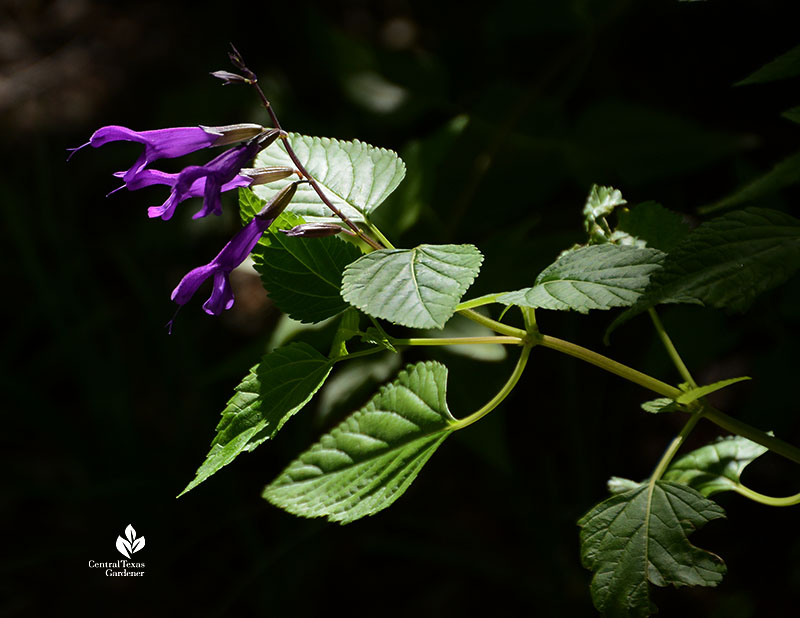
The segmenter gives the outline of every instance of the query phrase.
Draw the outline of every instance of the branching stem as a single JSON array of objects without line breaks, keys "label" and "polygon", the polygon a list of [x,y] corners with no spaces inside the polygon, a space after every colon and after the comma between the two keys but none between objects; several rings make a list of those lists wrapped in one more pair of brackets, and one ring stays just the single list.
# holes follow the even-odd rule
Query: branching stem
[{"label": "branching stem", "polygon": [[511,375],[500,391],[488,402],[477,411],[451,425],[450,430],[459,430],[479,420],[493,410],[511,393],[525,369],[532,346],[527,343],[523,348],[521,354]]},{"label": "branching stem", "polygon": [[520,337],[508,336],[496,336],[491,336],[458,337],[452,338],[409,338],[405,339],[391,338],[389,340],[393,346],[435,346],[456,345],[479,344],[496,344],[519,345],[523,344],[524,340]]},{"label": "branching stem", "polygon": [[697,385],[676,349],[673,343],[665,330],[661,321],[654,308],[650,308],[648,312],[655,327],[656,331],[673,363],[678,370],[683,380],[688,383],[691,388],[697,388]]}]

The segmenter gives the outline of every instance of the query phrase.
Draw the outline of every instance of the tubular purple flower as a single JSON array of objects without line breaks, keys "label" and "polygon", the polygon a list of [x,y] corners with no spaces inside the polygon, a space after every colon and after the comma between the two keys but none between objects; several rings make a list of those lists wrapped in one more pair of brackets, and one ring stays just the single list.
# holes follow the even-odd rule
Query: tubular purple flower
[{"label": "tubular purple flower", "polygon": [[[220,215],[222,211],[221,193],[236,187],[253,185],[253,178],[239,173],[247,162],[254,158],[257,153],[277,139],[280,134],[279,130],[272,130],[261,134],[246,143],[223,152],[205,165],[185,167],[179,174],[170,174],[150,169],[142,170],[130,180],[126,180],[124,186],[131,190],[135,190],[155,184],[163,184],[172,187],[170,195],[162,205],[150,207],[147,214],[152,218],[159,217],[166,221],[173,216],[177,205],[188,198],[204,195],[203,207],[192,218],[200,218],[211,214]],[[126,172],[118,172],[114,175],[125,179]]]},{"label": "tubular purple flower", "polygon": [[229,274],[245,260],[266,230],[290,202],[295,193],[298,184],[306,181],[297,181],[283,188],[260,212],[232,238],[212,261],[205,265],[196,268],[185,275],[173,291],[170,298],[179,305],[185,305],[193,296],[206,279],[213,277],[212,293],[203,306],[204,311],[211,315],[218,315],[232,307],[234,303],[234,297],[229,280]]},{"label": "tubular purple flower", "polygon": [[153,161],[164,158],[176,158],[207,147],[224,145],[251,138],[263,132],[265,128],[255,124],[240,124],[215,127],[202,126],[169,128],[156,130],[136,131],[120,126],[112,125],[100,128],[91,137],[89,142],[71,150],[72,154],[87,146],[96,148],[115,141],[132,141],[144,144],[144,151],[133,165],[124,173],[123,178],[126,183],[130,182]]}]

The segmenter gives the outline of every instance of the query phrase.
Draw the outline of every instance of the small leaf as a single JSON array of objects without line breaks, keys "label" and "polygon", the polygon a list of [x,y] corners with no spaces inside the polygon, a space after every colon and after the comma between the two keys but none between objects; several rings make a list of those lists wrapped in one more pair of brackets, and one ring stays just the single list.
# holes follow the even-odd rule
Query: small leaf
[{"label": "small leaf", "polygon": [[591,235],[598,219],[609,216],[617,206],[623,205],[627,203],[620,191],[612,187],[599,186],[595,184],[591,188],[583,210],[584,222],[584,226],[587,232]]},{"label": "small leaf", "polygon": [[752,379],[747,376],[743,376],[720,381],[689,390],[678,397],[675,401],[679,404],[687,404],[726,387],[739,382]]},{"label": "small leaf", "polygon": [[417,328],[441,328],[453,314],[459,300],[478,274],[483,258],[477,248],[471,245],[421,245],[413,249],[384,249],[371,252],[347,266],[342,279],[342,295],[345,300],[371,316],[385,319],[401,325]]},{"label": "small leaf", "polygon": [[126,538],[128,539],[129,543],[132,543],[136,536],[135,528],[134,530],[133,528],[130,524],[126,527],[125,532]]},{"label": "small leaf", "polygon": [[125,539],[118,535],[116,542],[116,547],[120,553],[124,555],[125,557],[130,558],[131,556],[131,547],[129,543]]},{"label": "small leaf", "polygon": [[641,408],[646,412],[654,414],[674,412],[683,410],[683,408],[670,398],[659,398],[648,401],[641,404]]},{"label": "small leaf", "polygon": [[740,483],[740,477],[745,467],[768,450],[767,448],[740,436],[728,436],[689,453],[673,462],[663,476],[663,480],[686,484],[707,497],[720,492],[734,490]]},{"label": "small leaf", "polygon": [[800,74],[800,46],[797,46],[766,64],[756,71],[744,79],[734,84],[737,86],[768,82],[793,77]]},{"label": "small leaf", "polygon": [[145,545],[145,538],[143,537],[139,537],[139,538],[135,540],[132,544],[131,548],[131,552],[134,553],[140,551]]},{"label": "small leaf", "polygon": [[332,362],[305,343],[292,343],[263,357],[260,364],[252,368],[248,376],[237,386],[235,395],[230,399],[216,428],[217,432],[205,461],[197,471],[196,477],[183,491],[180,496],[189,491],[235,459],[241,452],[252,451],[265,440],[272,438],[289,418],[304,407],[322,385],[331,371]]},{"label": "small leaf", "polygon": [[691,232],[665,259],[662,269],[653,276],[645,292],[633,306],[617,318],[608,329],[606,338],[616,327],[649,308],[662,303],[692,303],[739,312],[746,310],[759,294],[785,281],[800,265],[800,220],[778,211],[751,208],[725,214],[701,225]]},{"label": "small leaf", "polygon": [[622,477],[612,476],[607,482],[607,487],[610,494],[619,494],[639,487],[641,483]]},{"label": "small leaf", "polygon": [[395,381],[384,387],[361,409],[350,416],[292,463],[282,474],[265,489],[263,496],[272,503],[296,515],[311,517],[325,516],[331,521],[348,523],[386,508],[402,495],[435,450],[450,433],[450,425],[455,422],[446,405],[447,368],[437,362],[422,362],[408,367]]},{"label": "small leaf", "polygon": [[658,270],[665,254],[654,249],[604,244],[582,247],[564,253],[551,265],[539,274],[533,287],[499,295],[498,302],[526,307],[560,310],[574,310],[584,314],[593,309],[605,309],[633,305],[647,287],[651,274]]},{"label": "small leaf", "polygon": [[611,497],[597,505],[578,522],[581,527],[581,558],[584,566],[595,572],[591,585],[592,598],[597,609],[606,617],[645,617],[657,611],[650,599],[649,583],[662,587],[670,584],[677,586],[689,585],[715,586],[721,581],[726,568],[720,557],[691,545],[687,536],[709,521],[725,516],[722,508],[687,486],[667,481],[657,481],[651,484],[646,483]]},{"label": "small leaf", "polygon": [[646,202],[637,205],[629,211],[621,209],[618,213],[618,222],[617,229],[625,232],[636,238],[646,241],[647,246],[668,253],[689,232],[689,228],[679,215],[654,202]]},{"label": "small leaf", "polygon": [[[353,221],[362,222],[372,213],[401,182],[405,174],[405,164],[393,151],[374,147],[357,140],[349,142],[328,138],[312,137],[290,133],[288,139],[298,158],[334,205]],[[310,222],[330,221],[338,223],[342,221],[327,208],[311,186],[306,184],[300,185],[288,210]],[[295,166],[282,144],[283,140],[279,140],[258,155],[255,167],[280,166]],[[293,180],[288,179],[254,187],[254,191],[261,198],[267,200]]]}]

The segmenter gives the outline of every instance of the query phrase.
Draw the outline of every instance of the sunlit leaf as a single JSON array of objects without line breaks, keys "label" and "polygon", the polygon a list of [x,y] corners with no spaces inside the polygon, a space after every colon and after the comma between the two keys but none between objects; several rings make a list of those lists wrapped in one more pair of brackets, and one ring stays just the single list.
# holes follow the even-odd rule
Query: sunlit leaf
[{"label": "sunlit leaf", "polygon": [[[327,138],[313,137],[290,133],[288,139],[299,160],[321,187],[326,197],[352,221],[361,222],[372,213],[401,182],[405,174],[405,164],[393,151],[374,147],[357,140],[350,142]],[[287,210],[310,222],[325,221],[341,222],[322,201],[310,185],[304,184],[299,186],[296,194]],[[259,154],[255,166],[295,166],[280,139]],[[294,179],[287,179],[254,187],[255,193],[261,198],[267,200]]]},{"label": "sunlit leaf", "polygon": [[606,309],[631,305],[636,302],[647,286],[651,276],[659,268],[665,254],[655,249],[603,244],[584,247],[563,253],[555,262],[540,273],[533,287],[507,293],[497,298],[499,302],[527,307],[560,310],[573,310],[584,314],[593,309]]},{"label": "sunlit leaf", "polygon": [[471,245],[421,245],[413,249],[378,250],[363,256],[346,267],[342,281],[342,295],[345,300],[371,316],[385,319],[401,325],[418,328],[443,328],[465,291],[470,286],[477,275],[483,258],[477,248]]},{"label": "sunlit leaf", "polygon": [[332,362],[304,343],[293,343],[263,356],[260,364],[253,367],[247,377],[237,386],[235,395],[231,398],[216,429],[217,433],[205,461],[197,471],[196,477],[181,494],[188,492],[236,458],[240,453],[253,450],[264,441],[273,437],[288,419],[306,405],[324,382],[331,370]]},{"label": "sunlit leaf", "polygon": [[437,362],[422,362],[407,368],[390,384],[382,388],[363,408],[351,415],[293,462],[264,492],[264,497],[274,504],[294,514],[309,517],[326,517],[331,521],[347,523],[385,509],[403,494],[432,454],[450,433],[450,427],[455,421],[448,410],[446,400],[447,368]]}]

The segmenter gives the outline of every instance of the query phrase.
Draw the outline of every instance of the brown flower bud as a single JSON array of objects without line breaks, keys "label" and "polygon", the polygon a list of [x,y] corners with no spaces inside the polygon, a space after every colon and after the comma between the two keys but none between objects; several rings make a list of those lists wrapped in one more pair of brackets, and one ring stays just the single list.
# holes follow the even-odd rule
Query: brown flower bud
[{"label": "brown flower bud", "polygon": [[276,219],[290,203],[294,196],[298,185],[307,182],[306,180],[300,180],[292,183],[280,190],[262,209],[255,217],[263,219]]},{"label": "brown flower bud", "polygon": [[280,231],[291,237],[318,238],[332,236],[344,232],[349,232],[337,224],[331,223],[307,223],[299,225],[287,230],[281,229]]},{"label": "brown flower bud", "polygon": [[240,171],[239,174],[253,179],[251,186],[256,185],[269,183],[286,178],[294,174],[295,170],[291,167],[273,166],[272,167],[250,168],[245,168]]}]

